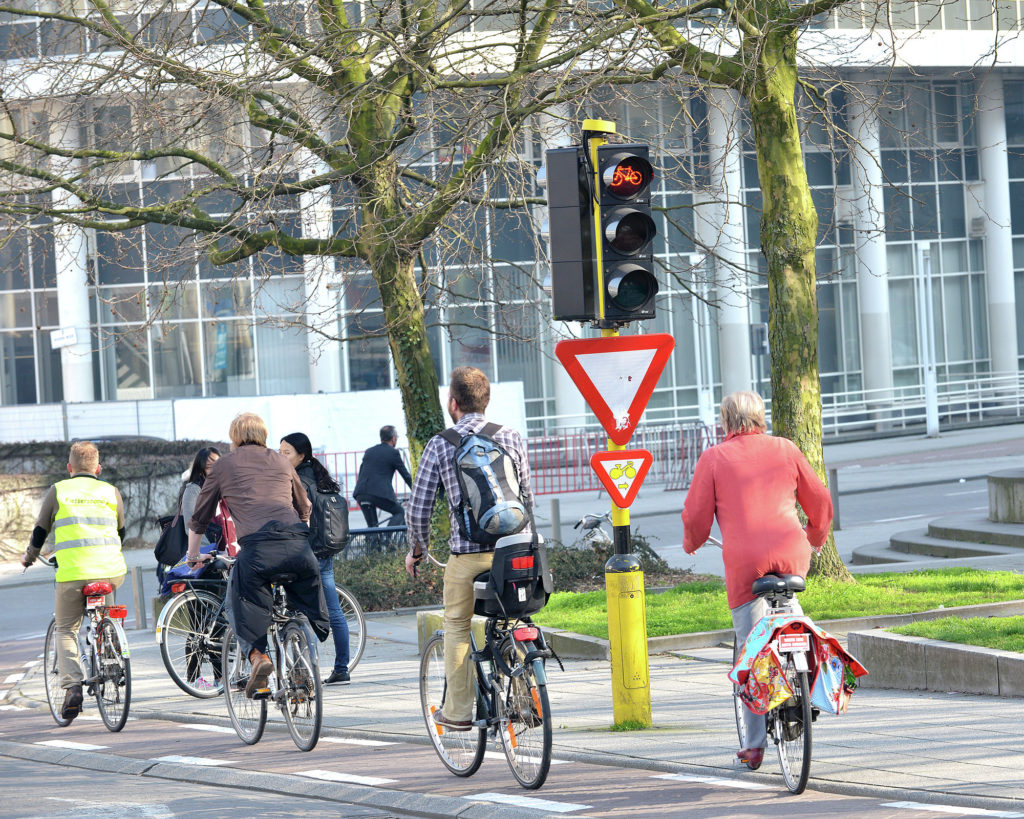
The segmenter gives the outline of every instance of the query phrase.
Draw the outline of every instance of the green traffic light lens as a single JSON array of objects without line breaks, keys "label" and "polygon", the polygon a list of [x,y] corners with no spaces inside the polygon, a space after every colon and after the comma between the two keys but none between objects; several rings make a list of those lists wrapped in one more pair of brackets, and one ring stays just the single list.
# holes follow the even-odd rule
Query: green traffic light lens
[{"label": "green traffic light lens", "polygon": [[635,311],[639,309],[653,297],[658,291],[657,282],[652,273],[644,268],[636,267],[623,267],[609,279],[607,288],[610,298],[618,308],[627,311]]}]

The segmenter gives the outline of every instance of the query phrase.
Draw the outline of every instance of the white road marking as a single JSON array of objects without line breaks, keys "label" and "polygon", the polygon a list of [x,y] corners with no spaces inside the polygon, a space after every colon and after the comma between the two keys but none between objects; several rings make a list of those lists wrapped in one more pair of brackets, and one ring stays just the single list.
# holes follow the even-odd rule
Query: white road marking
[{"label": "white road marking", "polygon": [[743,780],[720,777],[677,774],[664,774],[651,777],[676,781],[700,783],[724,787],[730,787],[749,790],[768,790],[773,788],[767,785]]},{"label": "white road marking", "polygon": [[[506,759],[504,752],[490,751],[485,751],[485,759],[490,759],[502,761]],[[564,764],[568,764],[568,760],[551,759],[550,765]],[[531,761],[539,761],[539,758],[535,757],[530,757],[522,754],[519,758],[523,759],[527,759]]]},{"label": "white road marking", "polygon": [[25,668],[32,668],[38,665],[40,661],[37,659],[24,663],[22,667]]},{"label": "white road marking", "polygon": [[36,742],[37,745],[76,750],[100,750],[108,748],[109,746],[89,744],[63,740],[49,740]]},{"label": "white road marking", "polygon": [[399,780],[384,778],[360,776],[319,769],[297,772],[299,775],[325,781],[373,786],[389,784],[397,782]]},{"label": "white road marking", "polygon": [[0,711],[5,710],[24,710],[16,706],[8,704],[0,705]]},{"label": "white road marking", "polygon": [[346,744],[373,747],[394,745],[399,743],[394,742],[354,738],[347,738],[323,737],[319,737],[321,742],[325,742],[339,744]]},{"label": "white road marking", "polygon": [[226,726],[199,724],[187,724],[185,727],[195,730],[210,732],[230,734],[234,735],[236,733],[233,728]]},{"label": "white road marking", "polygon": [[985,489],[980,489],[946,493],[945,494],[946,497],[965,495],[983,493],[987,493],[988,489],[984,488]]},{"label": "white road marking", "polygon": [[3,684],[12,684],[17,682],[24,678],[25,674],[23,673],[17,673],[8,675],[3,681]]},{"label": "white road marking", "polygon": [[151,759],[152,761],[193,765],[202,766],[218,766],[235,764],[227,760],[222,760],[200,757],[171,755]]},{"label": "white road marking", "polygon": [[532,797],[491,792],[487,792],[462,797],[469,800],[482,800],[497,803],[548,811],[558,813],[567,813],[591,808],[586,804],[560,802]]},{"label": "white road marking", "polygon": [[1024,813],[944,805],[938,805],[908,801],[900,802],[885,803],[879,806],[900,809],[915,810],[966,816],[980,816],[1005,819],[1018,819],[1024,817]]},{"label": "white road marking", "polygon": [[872,522],[876,523],[895,522],[925,517],[923,514],[917,514],[915,515],[911,515],[898,517],[894,517],[885,519],[878,519]]},{"label": "white road marking", "polygon": [[167,806],[162,804],[122,803],[103,802],[101,813],[95,803],[81,800],[53,797],[46,797],[46,800],[66,803],[77,807],[70,809],[73,815],[84,816],[101,816],[105,819],[139,819],[143,817],[147,819],[174,819],[175,815]]}]

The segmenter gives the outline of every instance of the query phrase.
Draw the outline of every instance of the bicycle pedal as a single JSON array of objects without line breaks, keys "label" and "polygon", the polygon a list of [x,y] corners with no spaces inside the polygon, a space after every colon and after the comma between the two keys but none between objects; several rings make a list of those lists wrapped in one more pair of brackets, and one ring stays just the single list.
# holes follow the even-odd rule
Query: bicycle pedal
[{"label": "bicycle pedal", "polygon": [[261,688],[254,691],[251,699],[256,700],[261,700],[269,698],[271,696],[271,692],[270,688]]}]

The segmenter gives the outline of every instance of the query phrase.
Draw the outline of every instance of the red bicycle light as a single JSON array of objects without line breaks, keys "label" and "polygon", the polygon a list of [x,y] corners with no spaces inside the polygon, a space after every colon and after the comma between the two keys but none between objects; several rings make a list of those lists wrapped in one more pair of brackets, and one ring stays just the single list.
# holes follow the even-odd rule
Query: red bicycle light
[{"label": "red bicycle light", "polygon": [[186,590],[186,584],[183,582],[179,583],[173,583],[171,586],[171,592],[174,594],[178,594]]},{"label": "red bicycle light", "polygon": [[513,569],[531,569],[535,566],[533,554],[528,556],[518,557],[512,558],[511,564]]},{"label": "red bicycle light", "polygon": [[122,605],[113,605],[108,607],[107,614],[110,618],[117,619],[125,619],[127,616],[127,607]]},{"label": "red bicycle light", "polygon": [[515,640],[521,642],[536,641],[539,637],[539,629],[536,627],[521,627],[514,630],[513,635]]},{"label": "red bicycle light", "polygon": [[605,168],[603,175],[603,182],[608,192],[622,200],[628,200],[635,197],[651,184],[653,177],[653,170],[650,162],[641,156],[633,155],[618,156],[615,163]]}]

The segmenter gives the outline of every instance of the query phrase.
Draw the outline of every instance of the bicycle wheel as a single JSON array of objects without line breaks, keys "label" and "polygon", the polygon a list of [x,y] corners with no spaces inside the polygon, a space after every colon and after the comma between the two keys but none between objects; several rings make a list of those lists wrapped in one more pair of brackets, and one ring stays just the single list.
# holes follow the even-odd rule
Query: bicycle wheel
[{"label": "bicycle wheel", "polygon": [[241,656],[236,638],[232,629],[228,625],[225,630],[221,652],[222,671],[220,676],[225,682],[225,700],[230,720],[238,736],[245,744],[252,745],[259,741],[264,731],[267,718],[267,699],[254,700],[247,697],[245,693],[245,687],[250,675],[251,666],[248,657]]},{"label": "bicycle wheel", "polygon": [[[739,742],[739,748],[746,748],[746,721],[748,713],[739,695],[740,686],[733,683],[733,702],[737,733]],[[741,645],[735,644],[733,650],[733,664],[734,666],[741,649]]]},{"label": "bicycle wheel", "polygon": [[293,741],[301,751],[310,751],[316,746],[322,726],[322,688],[316,651],[303,624],[293,619],[285,624],[278,662],[284,687],[276,695],[277,702],[283,711]]},{"label": "bicycle wheel", "polygon": [[51,619],[45,639],[43,665],[44,683],[47,699],[51,714],[58,726],[63,727],[71,723],[72,719],[64,719],[61,715],[64,698],[64,692],[60,684],[60,674],[57,659],[57,644],[56,621]]},{"label": "bicycle wheel", "polygon": [[431,738],[434,749],[447,769],[457,776],[467,777],[475,773],[481,765],[485,750],[486,728],[474,728],[468,731],[451,731],[434,724],[433,714],[444,706],[447,689],[445,678],[443,635],[435,634],[425,646],[421,660],[419,680],[421,707],[428,734]]},{"label": "bicycle wheel", "polygon": [[94,648],[94,667],[98,678],[94,685],[99,712],[104,723],[110,732],[119,732],[124,726],[128,716],[131,698],[131,668],[128,649],[120,629],[111,618],[102,618],[97,630]]},{"label": "bicycle wheel", "polygon": [[502,659],[513,672],[511,677],[496,676],[501,685],[499,711],[501,744],[513,775],[524,788],[536,789],[542,786],[550,769],[552,745],[552,732],[549,701],[546,685],[539,683],[532,665],[524,666],[520,658],[535,648],[533,642],[517,643],[509,638],[502,650]]},{"label": "bicycle wheel", "polygon": [[768,724],[777,747],[781,769],[788,789],[795,794],[802,794],[808,782],[812,750],[812,716],[808,680],[808,672],[796,670],[792,656],[787,659],[785,673],[795,695],[768,713]]},{"label": "bicycle wheel", "polygon": [[167,613],[162,617],[163,626],[160,633],[160,652],[167,672],[177,686],[190,695],[199,698],[213,698],[222,692],[220,652],[225,622],[222,612],[221,600],[214,594],[201,590],[194,590],[177,595],[167,605]]},{"label": "bicycle wheel", "polygon": [[[349,655],[348,669],[351,673],[359,662],[365,649],[366,639],[366,625],[365,616],[361,606],[351,591],[340,585],[336,585],[335,589],[338,596],[340,605],[347,622],[349,633]],[[320,644],[320,665],[328,674],[334,668],[335,652],[333,638],[329,638],[324,642]]]}]

